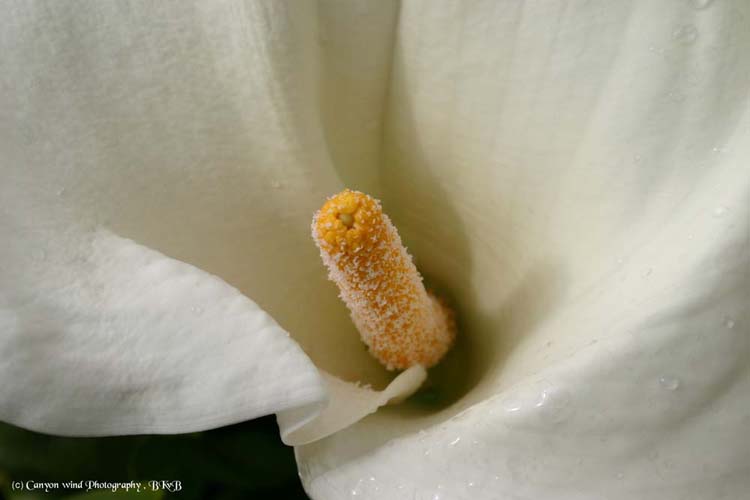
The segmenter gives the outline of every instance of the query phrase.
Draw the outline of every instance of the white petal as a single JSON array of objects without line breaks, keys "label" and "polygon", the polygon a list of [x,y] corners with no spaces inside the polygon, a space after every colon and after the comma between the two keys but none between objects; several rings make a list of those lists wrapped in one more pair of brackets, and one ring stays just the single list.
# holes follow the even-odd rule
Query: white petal
[{"label": "white petal", "polygon": [[[319,367],[346,379],[387,386],[388,374],[366,352],[324,269],[308,232],[312,215],[327,196],[343,188],[342,179],[363,188],[374,183],[387,62],[393,8],[373,12],[363,44],[373,52],[367,59],[336,46],[319,48],[319,23],[334,33],[352,31],[331,9],[260,2],[193,4],[184,3],[128,5],[105,1],[83,7],[43,2],[5,2],[0,27],[0,131],[0,238],[3,242],[1,282],[3,324],[1,350],[15,354],[2,363],[2,418],[36,429],[62,433],[176,432],[233,421],[322,399],[319,378],[294,343],[243,294],[276,319]],[[344,60],[377,76],[351,80],[334,70]],[[193,285],[213,284],[211,294],[195,291]],[[336,95],[351,95],[343,109]],[[29,384],[43,381],[53,385],[30,388]],[[203,307],[202,317],[192,313],[191,307]],[[213,274],[236,289],[217,284]],[[89,255],[95,244],[102,255]]]},{"label": "white petal", "polygon": [[67,435],[90,435],[187,432],[211,428],[310,403],[325,398],[325,388],[314,366],[282,329],[256,305],[222,281],[191,266],[172,260],[103,230],[89,235],[77,235],[67,242],[62,236],[54,243],[64,247],[64,254],[57,248],[44,255],[28,252],[28,240],[6,244],[2,250],[2,307],[0,321],[4,337],[0,349],[0,377],[4,382],[0,396],[0,419],[34,430]]},{"label": "white petal", "polygon": [[750,116],[746,100],[750,81],[748,5],[740,1],[715,2],[705,9],[693,10],[690,2],[445,2],[438,8],[417,2],[403,3],[395,52],[383,177],[386,205],[425,273],[456,293],[466,334],[471,336],[473,389],[451,407],[437,413],[382,411],[327,439],[296,449],[305,486],[313,498],[416,498],[623,499],[741,498],[750,487],[750,459],[745,438],[750,412],[750,317],[746,305],[750,290],[748,235],[750,224]]},{"label": "white petal", "polygon": [[283,441],[289,445],[303,445],[324,438],[353,424],[390,402],[399,402],[411,395],[420,387],[427,377],[427,372],[421,365],[415,365],[398,375],[384,390],[380,391],[346,382],[327,373],[323,373],[330,398],[329,403],[321,413],[320,405],[316,404],[301,408],[279,412],[278,421]]}]

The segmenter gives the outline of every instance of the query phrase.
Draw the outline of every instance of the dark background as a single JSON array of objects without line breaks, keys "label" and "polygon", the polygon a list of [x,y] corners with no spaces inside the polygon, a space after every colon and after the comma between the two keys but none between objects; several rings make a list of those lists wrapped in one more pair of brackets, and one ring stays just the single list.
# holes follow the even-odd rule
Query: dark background
[{"label": "dark background", "polygon": [[[51,499],[88,500],[115,498],[148,500],[178,498],[185,500],[200,499],[307,499],[298,476],[292,448],[282,444],[275,418],[271,416],[210,431],[170,436],[159,435],[95,438],[68,438],[43,435],[0,423],[0,499],[15,500]],[[32,492],[12,491],[12,481],[56,482],[94,480],[116,482],[162,480],[180,480],[183,489],[177,493],[159,492],[124,493],[71,491]]]}]

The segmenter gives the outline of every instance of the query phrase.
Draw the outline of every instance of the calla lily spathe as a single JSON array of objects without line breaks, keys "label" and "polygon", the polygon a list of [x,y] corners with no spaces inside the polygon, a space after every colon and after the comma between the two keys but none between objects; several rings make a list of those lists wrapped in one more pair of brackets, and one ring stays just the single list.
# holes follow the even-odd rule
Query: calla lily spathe
[{"label": "calla lily spathe", "polygon": [[[152,4],[5,2],[1,27],[0,270],[0,419],[40,431],[73,435],[192,431],[277,412],[283,436],[296,447],[302,480],[313,498],[433,498],[628,499],[739,498],[750,486],[750,460],[744,438],[750,416],[749,324],[750,119],[748,115],[750,11],[745,1],[687,2],[338,2],[257,2]],[[348,185],[381,197],[423,272],[455,293],[470,354],[470,391],[448,408],[427,414],[389,408],[316,442],[420,384],[424,374],[408,372],[381,393],[342,382],[358,379],[383,390],[390,380],[363,349],[308,236],[311,215],[325,197]]]}]

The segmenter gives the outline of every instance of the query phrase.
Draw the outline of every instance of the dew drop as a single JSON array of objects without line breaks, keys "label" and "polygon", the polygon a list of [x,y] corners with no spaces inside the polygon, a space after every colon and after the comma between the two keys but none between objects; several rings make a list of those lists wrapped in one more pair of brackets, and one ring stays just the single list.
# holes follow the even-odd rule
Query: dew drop
[{"label": "dew drop", "polygon": [[368,497],[371,495],[364,495],[370,493],[374,493],[378,492],[380,488],[376,483],[376,477],[371,476],[365,480],[366,479],[359,479],[354,487],[350,491],[351,497],[357,497],[359,496]]},{"label": "dew drop", "polygon": [[449,444],[450,446],[454,446],[460,442],[461,438],[459,437],[455,437]]},{"label": "dew drop", "polygon": [[538,399],[535,405],[537,407],[543,407],[549,398],[549,394],[547,390],[543,390],[540,394]]},{"label": "dew drop", "polygon": [[713,216],[718,218],[724,216],[726,212],[726,208],[722,206],[717,206],[713,211]]},{"label": "dew drop", "polygon": [[685,25],[677,28],[673,31],[672,36],[674,40],[683,45],[690,45],[694,43],[698,37],[698,31],[696,27],[692,25]]},{"label": "dew drop", "polygon": [[518,399],[510,398],[503,401],[503,407],[506,412],[513,413],[520,411],[522,408],[522,402]]},{"label": "dew drop", "polygon": [[735,326],[736,322],[731,318],[726,318],[724,321],[724,326],[728,329],[733,329]]},{"label": "dew drop", "polygon": [[540,394],[535,406],[539,409],[539,417],[545,421],[552,423],[559,423],[565,420],[572,412],[570,405],[570,396],[566,390],[555,387],[550,387],[543,390]]},{"label": "dew drop", "polygon": [[659,380],[659,384],[665,389],[671,391],[675,391],[679,387],[680,383],[679,379],[675,377],[671,376],[662,376]]},{"label": "dew drop", "polygon": [[439,484],[436,487],[437,490],[439,490],[435,492],[431,498],[431,500],[441,500],[443,497],[440,492],[440,490],[443,490],[443,485]]},{"label": "dew drop", "polygon": [[713,0],[689,0],[690,5],[693,9],[698,10],[703,10],[708,8],[713,2]]}]

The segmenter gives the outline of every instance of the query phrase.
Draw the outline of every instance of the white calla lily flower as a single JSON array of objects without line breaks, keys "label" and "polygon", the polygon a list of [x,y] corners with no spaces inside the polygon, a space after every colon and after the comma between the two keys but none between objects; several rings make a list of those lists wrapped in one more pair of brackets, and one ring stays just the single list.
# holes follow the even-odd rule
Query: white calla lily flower
[{"label": "white calla lily flower", "polygon": [[[630,499],[741,498],[750,489],[750,456],[745,438],[750,420],[750,105],[750,5],[743,1],[383,2],[322,0],[315,2],[170,3],[166,4],[5,2],[0,29],[0,175],[0,420],[61,436],[189,432],[277,412],[283,439],[295,447],[302,480],[312,498]],[[323,200],[346,186],[379,196],[428,280],[453,296],[459,319],[459,346],[427,379],[444,397],[435,406],[411,402],[383,407],[414,392],[426,379],[420,367],[393,377],[368,355],[325,273],[309,233],[310,219]]]}]

